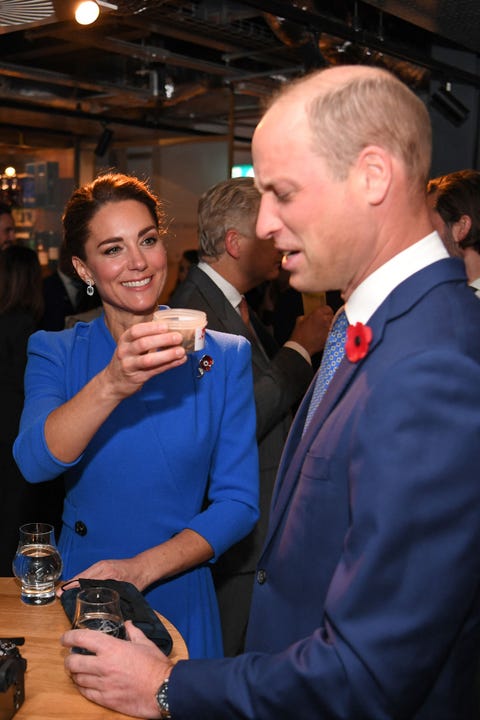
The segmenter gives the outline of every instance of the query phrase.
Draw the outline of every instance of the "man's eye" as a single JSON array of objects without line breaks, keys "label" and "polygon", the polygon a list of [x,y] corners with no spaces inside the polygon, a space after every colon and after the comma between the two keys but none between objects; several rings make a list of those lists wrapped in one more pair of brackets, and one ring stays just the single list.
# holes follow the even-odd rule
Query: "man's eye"
[{"label": "man's eye", "polygon": [[291,190],[275,189],[274,194],[276,198],[279,202],[285,202],[289,200],[291,196]]}]

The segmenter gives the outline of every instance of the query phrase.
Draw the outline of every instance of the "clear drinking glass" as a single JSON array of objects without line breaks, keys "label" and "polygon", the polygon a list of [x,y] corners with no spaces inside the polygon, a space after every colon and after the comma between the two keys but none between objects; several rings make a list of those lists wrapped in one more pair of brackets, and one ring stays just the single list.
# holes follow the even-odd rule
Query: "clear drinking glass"
[{"label": "clear drinking glass", "polygon": [[[126,640],[126,632],[120,604],[120,598],[117,591],[109,588],[99,586],[85,589],[79,592],[76,599],[76,606],[73,624],[73,629],[89,629],[99,631]],[[85,650],[78,648],[73,648],[74,652],[89,653]]]},{"label": "clear drinking glass", "polygon": [[62,560],[56,544],[53,525],[45,523],[28,523],[19,528],[19,542],[12,566],[13,572],[21,584],[21,599],[24,603],[34,605],[45,605],[55,600],[55,584],[62,573]]}]

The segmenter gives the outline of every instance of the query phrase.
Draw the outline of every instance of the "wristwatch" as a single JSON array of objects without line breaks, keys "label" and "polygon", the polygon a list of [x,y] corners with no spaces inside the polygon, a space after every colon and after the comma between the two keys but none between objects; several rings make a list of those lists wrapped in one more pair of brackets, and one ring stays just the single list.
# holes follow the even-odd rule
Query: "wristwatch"
[{"label": "wristwatch", "polygon": [[171,720],[172,717],[169,710],[168,691],[169,680],[170,679],[166,678],[161,685],[156,694],[156,699],[159,707],[162,720]]}]

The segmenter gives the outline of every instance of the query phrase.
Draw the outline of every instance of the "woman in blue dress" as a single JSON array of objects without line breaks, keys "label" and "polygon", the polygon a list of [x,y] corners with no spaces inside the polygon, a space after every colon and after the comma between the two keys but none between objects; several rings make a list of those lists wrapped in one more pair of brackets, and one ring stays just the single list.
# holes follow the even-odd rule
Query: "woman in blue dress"
[{"label": "woman in blue dress", "polygon": [[258,518],[258,468],[250,348],[245,338],[206,330],[205,349],[186,355],[181,335],[152,317],[166,279],[165,220],[158,200],[144,183],[130,176],[109,173],[76,190],[67,204],[63,220],[64,240],[76,271],[91,293],[94,288],[102,300],[103,314],[94,320],[60,332],[37,332],[30,338],[25,383],[25,404],[13,454],[25,478],[34,484],[65,474],[66,492],[59,546],[64,564],[63,578],[81,577],[130,581],[143,592],[150,604],[177,626],[186,641],[191,658],[222,656],[220,621],[209,564],[250,531]]}]

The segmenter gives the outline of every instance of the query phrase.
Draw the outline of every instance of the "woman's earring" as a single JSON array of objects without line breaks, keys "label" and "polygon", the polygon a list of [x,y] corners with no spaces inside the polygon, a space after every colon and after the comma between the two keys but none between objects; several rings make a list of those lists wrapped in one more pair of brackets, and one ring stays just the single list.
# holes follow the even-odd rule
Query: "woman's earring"
[{"label": "woman's earring", "polygon": [[91,280],[89,280],[88,279],[87,284],[86,292],[89,297],[93,296],[94,292],[94,286]]}]

